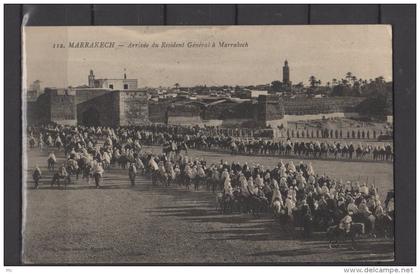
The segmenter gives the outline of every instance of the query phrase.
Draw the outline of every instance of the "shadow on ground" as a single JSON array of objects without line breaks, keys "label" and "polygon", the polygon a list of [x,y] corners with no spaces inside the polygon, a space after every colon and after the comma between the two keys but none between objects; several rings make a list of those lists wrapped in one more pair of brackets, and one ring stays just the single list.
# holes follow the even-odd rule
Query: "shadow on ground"
[{"label": "shadow on ground", "polygon": [[[203,240],[210,243],[214,241],[225,242],[233,242],[246,247],[250,241],[253,246],[265,245],[265,251],[247,250],[245,256],[259,258],[258,262],[269,258],[273,261],[300,260],[292,257],[306,256],[310,257],[314,255],[325,256],[327,262],[330,255],[333,259],[338,254],[346,261],[380,261],[393,259],[394,245],[393,240],[377,239],[358,239],[355,251],[351,249],[350,243],[341,244],[338,248],[329,249],[324,233],[316,233],[309,239],[304,239],[301,231],[287,229],[274,220],[269,213],[258,217],[251,214],[220,214],[216,209],[216,195],[203,189],[198,191],[188,190],[183,187],[173,186],[165,187],[160,185],[156,186],[151,184],[150,180],[145,177],[139,176],[135,186],[131,186],[128,181],[128,176],[125,171],[119,171],[103,180],[100,188],[94,191],[103,191],[116,189],[137,192],[143,196],[152,196],[157,199],[167,199],[172,206],[159,206],[141,209],[150,216],[161,218],[174,218],[187,223],[201,224],[207,228],[193,233],[202,235]],[[50,187],[50,180],[47,175],[41,183],[39,188],[34,190],[33,185],[27,184],[27,191],[77,191],[92,190],[96,188],[92,181],[90,185],[84,180],[80,179],[69,185],[65,190],[63,184],[60,188],[56,186]],[[135,257],[140,254],[130,254]]]}]

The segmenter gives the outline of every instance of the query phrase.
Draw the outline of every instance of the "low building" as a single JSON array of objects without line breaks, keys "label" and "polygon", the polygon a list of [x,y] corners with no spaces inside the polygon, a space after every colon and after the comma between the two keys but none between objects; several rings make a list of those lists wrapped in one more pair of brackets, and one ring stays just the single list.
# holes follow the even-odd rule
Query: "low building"
[{"label": "low building", "polygon": [[236,96],[239,98],[244,99],[250,99],[254,98],[255,99],[262,95],[268,95],[268,90],[254,90],[244,89],[246,90],[241,90],[236,92]]},{"label": "low building", "polygon": [[109,79],[105,78],[101,79],[96,79],[92,69],[91,71],[90,69],[90,73],[88,77],[88,87],[91,88],[104,88],[114,90],[136,90],[138,87],[138,80],[136,79],[127,79],[127,76],[125,72],[124,75],[122,79],[114,78],[116,79]]}]

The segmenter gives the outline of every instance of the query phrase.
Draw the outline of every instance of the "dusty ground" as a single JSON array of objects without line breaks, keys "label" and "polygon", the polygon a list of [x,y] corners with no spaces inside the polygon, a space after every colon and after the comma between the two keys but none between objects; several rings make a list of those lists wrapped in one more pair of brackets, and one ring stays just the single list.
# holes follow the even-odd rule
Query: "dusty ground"
[{"label": "dusty ground", "polygon": [[[45,174],[39,189],[33,190],[31,181],[25,186],[27,212],[24,230],[24,263],[80,263],[218,263],[299,262],[376,261],[393,259],[393,241],[381,239],[362,240],[358,242],[357,250],[353,251],[347,244],[336,249],[329,249],[322,234],[317,235],[311,240],[304,240],[298,235],[291,235],[282,231],[281,227],[269,216],[257,218],[250,215],[220,215],[215,210],[215,196],[204,190],[197,192],[176,188],[152,187],[148,179],[139,177],[135,187],[129,187],[127,171],[116,169],[106,173],[102,189],[96,189],[80,179],[66,190],[49,187],[50,176],[45,167],[47,152],[40,152],[35,149],[28,153],[30,170],[38,162]],[[350,178],[373,176],[382,189],[392,188],[392,164],[382,163],[355,163],[320,161],[312,161],[315,169],[323,169],[328,174]],[[240,162],[261,162],[266,166],[273,166],[278,159],[267,157],[237,156]],[[227,156],[214,153],[206,153],[206,159],[211,162]],[[202,152],[192,152],[194,157],[204,157]]]}]

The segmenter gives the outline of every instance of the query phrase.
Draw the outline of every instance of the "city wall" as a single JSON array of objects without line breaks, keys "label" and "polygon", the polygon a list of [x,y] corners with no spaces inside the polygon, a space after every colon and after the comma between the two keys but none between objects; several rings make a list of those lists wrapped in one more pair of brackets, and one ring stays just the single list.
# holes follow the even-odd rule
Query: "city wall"
[{"label": "city wall", "polygon": [[103,95],[109,93],[113,92],[112,91],[108,89],[98,88],[75,88],[76,96],[76,103],[79,104],[92,99]]},{"label": "city wall", "polygon": [[189,126],[193,125],[204,126],[204,124],[200,117],[198,116],[168,116],[168,124],[171,125],[182,125]]},{"label": "city wall", "polygon": [[334,113],[341,113],[354,112],[354,110],[360,103],[366,99],[362,97],[329,97],[327,98],[306,98],[286,99],[282,101],[286,115],[306,115]]},{"label": "city wall", "polygon": [[119,118],[119,126],[137,126],[146,125],[150,123],[149,118],[149,113],[147,93],[138,91],[118,91],[116,95],[118,97],[119,111],[118,110]]},{"label": "city wall", "polygon": [[149,101],[148,108],[149,118],[150,122],[155,123],[166,123],[167,121],[167,110],[170,104],[170,102],[162,102],[158,103]]},{"label": "city wall", "polygon": [[[304,98],[285,99],[276,95],[260,96],[257,101],[237,102],[233,100],[227,100],[211,104],[186,100],[180,101],[152,102],[148,100],[146,92],[136,90],[112,91],[108,89],[94,88],[77,88],[72,90],[58,89],[49,90],[38,98],[36,108],[37,116],[39,121],[50,121],[69,124],[86,124],[87,120],[95,123],[95,119],[102,125],[121,125],[125,126],[134,125],[142,125],[150,123],[163,123],[185,125],[202,125],[222,127],[262,127],[283,128],[287,127],[287,122],[316,120],[332,118],[356,118],[360,116],[355,110],[365,98],[360,97]],[[95,117],[90,120],[86,117],[90,115]]]}]

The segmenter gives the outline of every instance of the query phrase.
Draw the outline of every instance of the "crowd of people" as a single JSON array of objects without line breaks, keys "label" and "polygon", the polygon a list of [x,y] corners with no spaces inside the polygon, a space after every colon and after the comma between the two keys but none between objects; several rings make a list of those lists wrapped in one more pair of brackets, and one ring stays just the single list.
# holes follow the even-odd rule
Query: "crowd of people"
[{"label": "crowd of people", "polygon": [[[337,180],[325,175],[319,175],[310,162],[296,164],[292,161],[285,162],[281,161],[272,169],[259,164],[249,163],[229,162],[223,159],[216,163],[209,163],[202,159],[191,159],[181,148],[187,151],[189,147],[199,148],[199,144],[190,141],[203,136],[198,129],[159,126],[110,128],[56,125],[51,127],[28,128],[28,137],[31,148],[37,145],[42,150],[53,147],[64,151],[66,158],[56,171],[57,160],[53,151],[48,157],[48,169],[54,174],[50,185],[59,184],[62,179],[65,185],[71,182],[72,176],[78,178],[80,174],[88,183],[93,177],[97,188],[101,186],[101,180],[108,169],[117,167],[128,170],[128,177],[131,185],[135,185],[137,175],[141,174],[150,177],[153,184],[176,185],[195,190],[203,188],[216,193],[218,209],[223,213],[237,212],[257,214],[271,212],[281,222],[304,228],[305,236],[309,237],[314,230],[324,231],[334,225],[347,234],[351,231],[351,222],[362,223],[368,234],[393,236],[394,197],[390,192],[385,201],[380,200],[378,190],[373,184]],[[163,153],[152,153],[142,149],[145,144],[163,144]],[[42,176],[41,169],[37,165],[33,173],[36,188]],[[204,140],[214,140],[225,137],[206,136]]]}]

